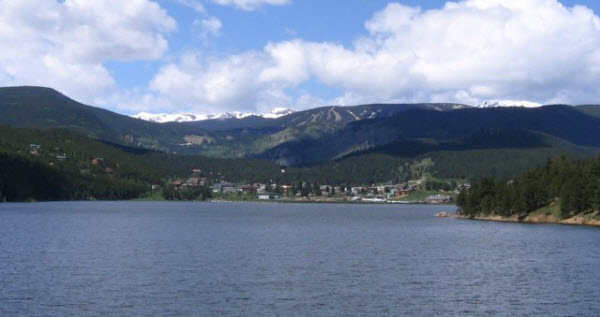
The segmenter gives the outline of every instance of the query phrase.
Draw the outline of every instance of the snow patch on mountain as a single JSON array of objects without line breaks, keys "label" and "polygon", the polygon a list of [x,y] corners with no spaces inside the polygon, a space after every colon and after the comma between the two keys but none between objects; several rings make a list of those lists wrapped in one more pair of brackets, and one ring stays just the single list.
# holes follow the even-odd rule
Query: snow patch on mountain
[{"label": "snow patch on mountain", "polygon": [[261,115],[264,118],[270,119],[274,119],[288,115],[294,113],[294,111],[290,109],[281,107],[276,107],[269,113],[268,113]]},{"label": "snow patch on mountain", "polygon": [[275,119],[293,113],[294,111],[290,109],[278,107],[273,109],[270,113],[261,114],[249,113],[245,113],[237,111],[206,115],[207,114],[179,113],[170,114],[164,113],[152,114],[154,113],[141,112],[131,117],[143,120],[157,123],[178,122],[189,122],[211,120],[241,119],[253,116],[262,117],[268,119]]},{"label": "snow patch on mountain", "polygon": [[485,108],[506,107],[516,107],[535,108],[543,106],[541,105],[543,104],[532,102],[527,101],[507,100],[486,100],[488,101],[484,101],[477,107],[481,108]]}]

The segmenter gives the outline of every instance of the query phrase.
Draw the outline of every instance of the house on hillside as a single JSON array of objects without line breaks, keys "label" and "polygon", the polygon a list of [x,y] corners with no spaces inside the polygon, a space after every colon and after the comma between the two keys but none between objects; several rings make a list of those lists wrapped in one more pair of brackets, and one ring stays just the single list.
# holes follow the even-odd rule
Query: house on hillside
[{"label": "house on hillside", "polygon": [[365,188],[367,194],[370,195],[375,195],[379,194],[379,190],[378,187],[374,186],[370,186]]},{"label": "house on hillside", "polygon": [[447,195],[444,195],[439,194],[435,195],[432,195],[427,197],[425,200],[428,203],[449,203],[453,201],[452,197]]},{"label": "house on hillside", "polygon": [[41,145],[37,144],[30,144],[29,147],[29,153],[32,155],[39,156],[41,152]]},{"label": "house on hillside", "polygon": [[258,194],[259,193],[265,193],[267,190],[267,186],[266,184],[258,183],[254,183],[252,186]]},{"label": "house on hillside", "polygon": [[226,182],[223,181],[223,182],[216,183],[210,186],[212,192],[215,193],[231,193],[232,191],[232,189],[236,188],[235,184],[230,183]]},{"label": "house on hillside", "polygon": [[332,186],[328,185],[323,185],[319,186],[319,189],[323,192],[329,192],[331,190]]},{"label": "house on hillside", "polygon": [[291,185],[287,185],[283,184],[281,185],[277,185],[273,187],[273,186],[271,187],[277,189],[275,190],[282,193],[282,195],[286,196],[290,196],[292,192],[293,186]]},{"label": "house on hillside", "polygon": [[254,186],[250,185],[243,185],[239,187],[239,191],[240,191],[245,194],[253,194],[257,192],[256,188]]},{"label": "house on hillside", "polygon": [[224,186],[222,189],[222,193],[227,194],[234,194],[242,191],[241,190],[238,186]]},{"label": "house on hillside", "polygon": [[408,189],[397,189],[395,192],[395,196],[398,197],[403,197],[409,195],[412,191],[413,190],[406,188]]},{"label": "house on hillside", "polygon": [[179,189],[182,185],[183,185],[184,181],[180,179],[177,179],[173,181],[169,184],[175,188]]},{"label": "house on hillside", "polygon": [[194,187],[197,186],[203,186],[206,184],[207,180],[206,178],[196,177],[190,177],[185,181],[184,186]]},{"label": "house on hillside", "polygon": [[260,200],[272,200],[277,199],[280,197],[276,194],[272,193],[261,193],[263,194],[258,194],[257,197]]},{"label": "house on hillside", "polygon": [[457,190],[467,190],[471,188],[471,185],[467,183],[463,183],[465,184],[461,184],[457,186]]},{"label": "house on hillside", "polygon": [[363,187],[352,187],[351,190],[352,194],[355,195],[359,195],[365,191],[365,188]]}]

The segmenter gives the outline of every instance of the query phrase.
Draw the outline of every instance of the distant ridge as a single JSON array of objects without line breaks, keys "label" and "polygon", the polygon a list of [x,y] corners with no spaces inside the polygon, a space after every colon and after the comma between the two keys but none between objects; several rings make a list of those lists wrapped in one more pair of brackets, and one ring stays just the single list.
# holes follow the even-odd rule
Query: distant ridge
[{"label": "distant ridge", "polygon": [[[268,119],[275,119],[295,113],[296,111],[286,108],[274,108],[271,112],[262,114],[241,112],[237,111],[214,114],[175,113],[155,113],[141,112],[131,117],[147,121],[160,123],[177,122],[196,122],[210,120],[244,119],[253,116]],[[534,102],[518,100],[486,100],[476,106],[476,108],[518,107],[531,108],[536,108],[544,105]],[[354,115],[353,106],[325,106],[303,111],[309,111],[314,109],[331,108],[347,108]],[[446,106],[440,107],[436,109],[435,104],[428,104],[432,106],[427,110],[449,110]],[[454,110],[466,108],[470,106],[455,104],[450,110]],[[363,119],[373,119],[377,114],[372,114],[365,118],[364,113],[356,117]],[[440,104],[444,106],[449,104]]]},{"label": "distant ridge", "polygon": [[535,108],[540,107],[543,105],[542,104],[534,102],[527,101],[509,100],[488,100],[484,101],[477,106],[480,108],[484,108],[507,107],[514,107]]},{"label": "distant ridge", "polygon": [[285,108],[274,108],[271,112],[263,114],[247,113],[237,111],[220,113],[212,115],[187,113],[171,113],[173,114],[161,113],[156,114],[145,112],[141,112],[133,116],[135,118],[147,121],[160,123],[175,122],[192,122],[212,120],[243,119],[252,116],[261,117],[267,119],[274,119],[294,113],[295,111]]}]

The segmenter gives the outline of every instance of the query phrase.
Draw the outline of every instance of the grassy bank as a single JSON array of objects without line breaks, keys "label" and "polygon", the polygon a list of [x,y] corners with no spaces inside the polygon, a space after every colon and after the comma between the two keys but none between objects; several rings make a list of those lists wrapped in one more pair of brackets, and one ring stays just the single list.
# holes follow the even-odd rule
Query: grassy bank
[{"label": "grassy bank", "polygon": [[421,191],[417,191],[413,192],[406,196],[402,197],[397,197],[390,200],[395,201],[418,202],[423,202],[428,197],[434,195],[446,195],[451,197],[455,200],[457,194],[452,192],[446,192],[431,190],[423,190]]}]

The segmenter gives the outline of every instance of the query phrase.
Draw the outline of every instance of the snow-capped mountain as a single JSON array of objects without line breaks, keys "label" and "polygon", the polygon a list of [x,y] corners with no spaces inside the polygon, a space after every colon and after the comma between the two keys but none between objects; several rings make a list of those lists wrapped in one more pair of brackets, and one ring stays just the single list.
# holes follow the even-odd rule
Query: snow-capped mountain
[{"label": "snow-capped mountain", "polygon": [[487,100],[478,105],[479,108],[484,108],[507,107],[518,107],[533,108],[540,107],[543,105],[538,103],[526,101],[508,100]]},{"label": "snow-capped mountain", "polygon": [[169,114],[163,113],[155,114],[144,112],[139,113],[133,116],[135,118],[147,121],[160,123],[173,122],[188,122],[210,120],[241,119],[251,116],[257,116],[269,119],[274,119],[293,113],[293,110],[285,108],[274,108],[270,113],[260,114],[248,113],[238,112],[240,111],[228,112],[211,115],[187,113],[177,113]]},{"label": "snow-capped mountain", "polygon": [[275,119],[284,116],[294,113],[294,111],[290,109],[281,107],[276,107],[269,113],[268,113],[261,115],[264,118],[271,119]]}]

